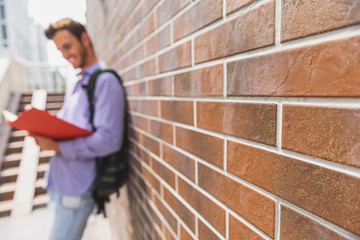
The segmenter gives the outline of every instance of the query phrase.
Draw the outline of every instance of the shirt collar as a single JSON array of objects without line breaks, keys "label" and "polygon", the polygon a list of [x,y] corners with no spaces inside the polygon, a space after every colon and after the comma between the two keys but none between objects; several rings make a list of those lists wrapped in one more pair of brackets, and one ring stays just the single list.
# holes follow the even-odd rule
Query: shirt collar
[{"label": "shirt collar", "polygon": [[102,62],[97,62],[91,65],[83,71],[77,74],[77,81],[73,89],[73,92],[78,91],[76,90],[82,86],[86,86],[87,85],[91,75],[92,74],[97,70],[104,66]]},{"label": "shirt collar", "polygon": [[78,74],[79,77],[83,79],[87,76],[89,76],[93,73],[100,68],[101,68],[101,63],[99,62],[97,62],[91,65],[83,71],[79,73]]}]

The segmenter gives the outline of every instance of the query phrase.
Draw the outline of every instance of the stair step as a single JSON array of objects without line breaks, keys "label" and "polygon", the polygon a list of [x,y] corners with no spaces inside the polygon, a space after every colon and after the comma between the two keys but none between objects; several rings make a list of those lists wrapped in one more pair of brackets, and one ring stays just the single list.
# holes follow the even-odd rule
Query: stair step
[{"label": "stair step", "polygon": [[43,179],[39,179],[36,181],[35,196],[39,195],[44,194],[46,193],[46,189],[43,188],[44,184],[45,184],[45,180]]},{"label": "stair step", "polygon": [[50,102],[52,103],[47,103],[46,105],[46,109],[47,111],[52,110],[57,110],[61,109],[63,103],[61,102]]},{"label": "stair step", "polygon": [[44,172],[48,170],[49,168],[49,164],[47,163],[41,163],[43,164],[39,164],[37,169],[39,173],[40,172]]},{"label": "stair step", "polygon": [[56,114],[60,111],[58,110],[48,110],[49,113],[53,115],[58,115]]},{"label": "stair step", "polygon": [[21,104],[20,104],[18,109],[18,113],[23,112],[25,110],[26,106],[31,105],[30,103],[23,103]]},{"label": "stair step", "polygon": [[48,98],[50,95],[50,97],[63,96],[65,95],[65,92],[48,92],[47,94]]},{"label": "stair step", "polygon": [[33,209],[36,209],[46,207],[50,200],[49,196],[47,195],[49,194],[40,194],[42,195],[35,196],[33,203]]},{"label": "stair step", "polygon": [[22,141],[18,141],[14,142],[10,142],[8,145],[7,149],[6,154],[19,153],[23,152],[22,151],[23,145],[24,147],[24,142]]},{"label": "stair step", "polygon": [[7,155],[6,155],[3,160],[2,167],[4,169],[6,169],[14,167],[18,167],[20,164],[21,159],[22,155],[22,153],[15,153]]},{"label": "stair step", "polygon": [[1,201],[0,204],[0,217],[10,216],[11,212],[11,208],[12,209],[14,204],[12,200],[9,200],[5,201]]},{"label": "stair step", "polygon": [[30,104],[31,103],[32,95],[28,96],[29,95],[23,95],[21,98],[20,104]]},{"label": "stair step", "polygon": [[56,102],[63,102],[64,100],[64,95],[51,95],[49,96],[48,94],[47,98],[47,102],[49,103]]},{"label": "stair step", "polygon": [[55,152],[53,151],[41,151],[40,153],[39,160],[39,164],[44,163],[48,163],[51,157],[55,155]]},{"label": "stair step", "polygon": [[4,184],[5,183],[16,182],[19,171],[19,168],[15,167],[11,168],[5,169],[1,171],[0,180],[0,182]]},{"label": "stair step", "polygon": [[32,92],[23,92],[21,96],[24,97],[31,97],[32,96]]},{"label": "stair step", "polygon": [[9,200],[13,199],[14,194],[16,187],[16,183],[5,183],[7,184],[2,184],[0,187],[0,201]]},{"label": "stair step", "polygon": [[49,168],[49,164],[47,163],[43,163],[39,164],[37,171],[37,179],[41,179],[44,178],[45,173]]},{"label": "stair step", "polygon": [[28,136],[27,131],[19,130],[14,130],[11,134],[9,142],[25,141],[24,140],[25,136]]}]

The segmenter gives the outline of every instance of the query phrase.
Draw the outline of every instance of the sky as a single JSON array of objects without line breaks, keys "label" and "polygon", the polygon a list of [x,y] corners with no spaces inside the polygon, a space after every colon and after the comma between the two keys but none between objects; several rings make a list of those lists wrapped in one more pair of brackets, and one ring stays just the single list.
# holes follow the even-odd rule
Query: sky
[{"label": "sky", "polygon": [[[49,24],[54,22],[61,18],[65,17],[69,17],[74,19],[86,25],[86,15],[85,17],[86,9],[86,0],[28,0],[28,12],[30,17],[33,18],[36,23],[41,25],[44,28],[48,27]],[[47,46],[49,62],[51,64],[61,64],[67,62],[62,57],[60,52],[56,48],[54,43],[49,40]]]}]

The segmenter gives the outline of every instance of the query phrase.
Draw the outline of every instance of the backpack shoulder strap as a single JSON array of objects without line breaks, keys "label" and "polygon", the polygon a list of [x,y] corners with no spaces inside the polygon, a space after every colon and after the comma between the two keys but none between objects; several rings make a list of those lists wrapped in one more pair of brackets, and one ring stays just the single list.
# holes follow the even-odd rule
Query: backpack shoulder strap
[{"label": "backpack shoulder strap", "polygon": [[[109,72],[113,74],[118,80],[121,86],[123,87],[123,83],[121,78],[115,70],[108,68],[102,68],[104,69],[99,69],[93,73],[90,77],[88,84],[88,85],[85,86],[87,93],[90,109],[90,116],[89,121],[92,126],[92,130],[95,131],[96,129],[93,123],[94,115],[94,110],[95,112],[94,105],[94,92],[96,84],[96,81],[99,75],[104,72]],[[126,100],[126,95],[125,97],[125,102]],[[125,95],[125,90],[124,93]]]}]

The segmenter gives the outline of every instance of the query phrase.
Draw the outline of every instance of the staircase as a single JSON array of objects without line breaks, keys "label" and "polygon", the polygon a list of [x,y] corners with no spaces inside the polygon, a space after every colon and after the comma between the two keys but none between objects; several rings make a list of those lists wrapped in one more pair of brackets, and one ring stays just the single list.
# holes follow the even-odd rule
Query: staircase
[{"label": "staircase", "polygon": [[[19,173],[20,163],[24,157],[22,153],[27,132],[8,128],[10,127],[3,125],[0,127],[10,129],[6,131],[7,130],[2,129],[1,137],[6,139],[1,142],[6,144],[3,157],[0,152],[0,217],[10,216],[14,206],[14,199],[15,191],[21,191],[17,186],[17,182]],[[35,171],[37,171],[36,176],[36,183],[29,183],[28,187],[35,187],[34,192],[32,210],[46,206],[49,200],[45,191],[42,187],[44,182],[44,175],[48,168],[49,160],[54,153],[51,151],[40,151],[38,165]],[[49,94],[48,92],[46,99],[46,110],[54,114],[61,108],[64,97],[64,94],[59,93]],[[9,106],[18,106],[11,110],[19,113],[23,111],[26,105],[31,104],[32,94],[21,94],[21,96],[13,97]]]}]

